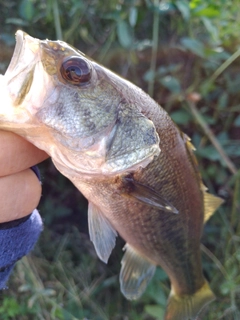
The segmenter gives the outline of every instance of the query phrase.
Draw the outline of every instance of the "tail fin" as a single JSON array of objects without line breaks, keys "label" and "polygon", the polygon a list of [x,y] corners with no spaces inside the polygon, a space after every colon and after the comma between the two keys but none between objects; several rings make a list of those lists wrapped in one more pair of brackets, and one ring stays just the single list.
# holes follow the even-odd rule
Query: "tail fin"
[{"label": "tail fin", "polygon": [[177,295],[173,292],[171,292],[168,302],[168,304],[164,320],[194,320],[197,316],[203,307],[215,299],[215,297],[209,286],[206,280],[204,284],[194,295],[182,295],[184,296]]}]

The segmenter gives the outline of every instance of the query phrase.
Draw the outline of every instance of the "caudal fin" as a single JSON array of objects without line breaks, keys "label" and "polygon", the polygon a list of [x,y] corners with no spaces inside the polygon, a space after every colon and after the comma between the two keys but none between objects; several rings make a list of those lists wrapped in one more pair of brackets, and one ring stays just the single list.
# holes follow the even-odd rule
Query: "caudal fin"
[{"label": "caudal fin", "polygon": [[205,305],[206,305],[215,299],[215,297],[209,286],[206,281],[203,286],[193,295],[182,295],[184,296],[177,295],[173,292],[171,292],[168,302],[167,309],[165,315],[165,320],[194,320]]}]

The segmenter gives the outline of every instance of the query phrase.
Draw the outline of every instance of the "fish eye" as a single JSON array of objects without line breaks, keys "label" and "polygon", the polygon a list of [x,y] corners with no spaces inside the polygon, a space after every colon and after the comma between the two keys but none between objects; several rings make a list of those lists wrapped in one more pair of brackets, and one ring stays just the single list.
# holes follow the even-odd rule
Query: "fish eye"
[{"label": "fish eye", "polygon": [[87,61],[79,57],[74,56],[70,56],[72,57],[65,58],[61,65],[60,72],[64,80],[74,85],[81,86],[88,84],[91,78],[91,68]]}]

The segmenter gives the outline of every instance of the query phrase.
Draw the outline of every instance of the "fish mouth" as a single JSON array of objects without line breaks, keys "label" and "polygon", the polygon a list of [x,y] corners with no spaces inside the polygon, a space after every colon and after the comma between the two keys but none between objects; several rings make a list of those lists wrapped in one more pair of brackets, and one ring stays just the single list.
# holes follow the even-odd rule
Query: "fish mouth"
[{"label": "fish mouth", "polygon": [[32,84],[35,66],[39,60],[39,40],[31,37],[26,33],[20,30],[16,31],[16,43],[12,58],[8,68],[5,74],[5,77],[9,92],[14,106],[20,105],[26,96],[30,89]]},{"label": "fish mouth", "polygon": [[[6,77],[12,73],[16,74],[16,70],[20,72],[18,64],[22,59],[25,55],[26,51],[28,53],[27,56],[28,59],[23,59],[29,62],[27,63],[31,63],[31,61],[35,56],[37,52],[39,49],[39,40],[34,38],[30,36],[26,33],[20,30],[19,29],[16,33],[16,43],[12,58],[8,68],[5,74]],[[30,56],[33,58],[29,60]]]},{"label": "fish mouth", "polygon": [[16,34],[16,42],[15,47],[11,61],[6,73],[6,75],[10,72],[11,72],[15,69],[18,62],[19,58],[21,54],[22,49],[24,41],[24,32],[18,30]]}]

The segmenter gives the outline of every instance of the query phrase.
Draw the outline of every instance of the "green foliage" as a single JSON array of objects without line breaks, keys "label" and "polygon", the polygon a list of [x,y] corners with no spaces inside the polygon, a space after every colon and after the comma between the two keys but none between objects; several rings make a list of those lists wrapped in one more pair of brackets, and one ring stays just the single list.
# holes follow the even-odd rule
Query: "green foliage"
[{"label": "green foliage", "polygon": [[165,311],[164,307],[162,307],[158,305],[146,305],[144,310],[145,310],[146,313],[150,315],[156,319],[162,320],[164,316]]},{"label": "green foliage", "polygon": [[2,302],[1,306],[0,307],[0,311],[1,319],[3,320],[7,320],[14,319],[15,317],[31,315],[32,312],[28,310],[27,306],[25,306],[19,305],[18,301],[14,298],[10,297],[5,297]]},{"label": "green foliage", "polygon": [[[14,43],[14,33],[20,27],[35,37],[54,39],[58,37],[74,45],[108,67],[135,83],[146,91],[153,85],[153,96],[170,114],[179,127],[192,138],[204,182],[211,192],[225,198],[225,204],[206,225],[203,237],[203,260],[205,272],[218,299],[209,306],[205,319],[240,320],[240,230],[239,223],[240,201],[240,175],[230,168],[225,159],[226,155],[234,169],[240,167],[240,114],[239,37],[240,21],[239,0],[207,0],[176,1],[140,0],[87,1],[71,0],[31,0],[11,1],[1,0],[1,39],[7,48]],[[49,320],[56,319],[106,319],[117,320],[124,319],[143,320],[162,319],[169,292],[169,279],[159,267],[153,280],[140,300],[135,302],[127,302],[119,292],[118,275],[120,267],[122,242],[118,243],[108,266],[99,261],[87,236],[87,203],[75,188],[54,170],[49,160],[41,166],[43,181],[43,195],[39,210],[45,220],[45,230],[31,258],[25,258],[19,262],[7,290],[1,294],[0,318],[12,320],[39,319]],[[153,28],[157,28],[158,47],[154,48]],[[216,149],[216,140],[223,151]]]}]

